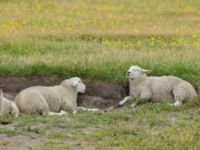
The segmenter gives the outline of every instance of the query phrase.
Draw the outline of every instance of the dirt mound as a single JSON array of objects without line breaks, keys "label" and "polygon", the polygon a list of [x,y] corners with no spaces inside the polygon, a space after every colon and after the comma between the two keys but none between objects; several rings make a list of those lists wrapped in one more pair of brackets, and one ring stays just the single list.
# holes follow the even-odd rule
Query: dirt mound
[{"label": "dirt mound", "polygon": [[[82,81],[86,84],[87,88],[87,90],[85,94],[80,94],[78,97],[78,105],[83,106],[85,106],[91,108],[95,107],[100,108],[106,108],[111,106],[117,103],[127,95],[127,89],[129,89],[122,84],[117,83],[99,82],[94,82],[86,80]],[[4,90],[5,94],[6,97],[10,99],[14,99],[15,95],[21,90],[31,86],[39,85],[43,85],[47,86],[59,84],[62,80],[61,79],[45,77],[41,77],[35,76],[37,77],[30,77],[26,78],[18,77],[0,77],[0,85],[3,90]]]}]

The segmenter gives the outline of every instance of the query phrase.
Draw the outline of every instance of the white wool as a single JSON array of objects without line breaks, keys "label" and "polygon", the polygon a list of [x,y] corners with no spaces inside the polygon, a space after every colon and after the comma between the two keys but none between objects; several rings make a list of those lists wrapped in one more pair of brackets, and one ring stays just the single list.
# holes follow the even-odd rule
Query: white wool
[{"label": "white wool", "polygon": [[62,110],[67,112],[72,113],[76,110],[77,104],[77,95],[80,91],[80,93],[84,93],[86,89],[86,86],[82,83],[81,79],[77,77],[72,77],[74,78],[67,79],[63,81],[62,81],[60,85],[52,86],[35,86],[27,88],[23,90],[15,97],[15,101],[20,111],[20,112],[28,114],[36,113],[43,114],[47,114],[50,112],[58,112],[62,111]]},{"label": "white wool", "polygon": [[16,105],[13,101],[9,100],[3,96],[3,92],[4,91],[0,90],[0,116],[11,113],[13,115],[16,117],[18,117],[19,113],[18,107]]},{"label": "white wool", "polygon": [[[170,102],[175,102],[175,105],[179,105],[183,102],[190,101],[194,99],[197,95],[196,92],[193,87],[190,83],[180,78],[173,76],[162,76],[158,77],[158,76],[147,77],[146,72],[148,72],[148,70],[143,69],[138,66],[131,66],[127,72],[127,76],[129,80],[129,93],[130,97],[125,98],[128,99],[129,98],[138,99],[143,99],[150,100],[154,102],[159,102],[163,101]],[[122,104],[126,101],[124,98],[124,100],[119,103]]]}]

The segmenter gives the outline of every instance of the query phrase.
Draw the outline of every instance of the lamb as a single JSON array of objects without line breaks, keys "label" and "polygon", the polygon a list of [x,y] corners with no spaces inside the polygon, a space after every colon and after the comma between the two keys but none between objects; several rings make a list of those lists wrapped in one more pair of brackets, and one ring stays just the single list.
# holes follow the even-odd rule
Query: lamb
[{"label": "lamb", "polygon": [[13,116],[18,117],[19,113],[19,110],[15,103],[13,101],[9,100],[8,99],[4,97],[2,89],[0,89],[0,116],[4,116],[3,115],[11,113]]},{"label": "lamb", "polygon": [[16,97],[15,96],[15,101],[21,113],[30,114],[35,114],[33,113],[41,114],[58,115],[62,115],[66,113],[76,113],[78,109],[77,104],[77,97],[78,93],[85,93],[86,89],[86,85],[82,82],[80,78],[76,77],[72,77],[72,78],[62,81],[59,85],[51,86],[35,86],[27,88],[18,93]]},{"label": "lamb", "polygon": [[190,83],[180,78],[173,76],[159,76],[161,77],[153,76],[147,77],[146,73],[149,71],[138,66],[132,66],[128,69],[127,73],[127,77],[129,80],[129,92],[130,96],[125,97],[123,100],[118,103],[118,106],[122,106],[127,100],[132,99],[136,99],[136,102],[129,106],[132,107],[132,108],[136,106],[139,101],[139,100],[143,99],[144,100],[150,100],[153,102],[173,102],[175,106],[180,106],[183,102],[187,102],[193,100],[197,95],[196,91]]}]

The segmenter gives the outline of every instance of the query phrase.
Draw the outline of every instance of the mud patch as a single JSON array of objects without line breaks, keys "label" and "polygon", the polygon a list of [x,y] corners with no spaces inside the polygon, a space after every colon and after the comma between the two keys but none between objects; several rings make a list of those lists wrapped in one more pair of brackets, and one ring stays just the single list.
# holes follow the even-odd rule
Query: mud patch
[{"label": "mud patch", "polygon": [[[127,95],[128,88],[124,85],[119,83],[97,82],[87,81],[89,80],[86,80],[82,81],[86,84],[87,88],[87,90],[85,94],[79,94],[77,102],[79,106],[84,106],[90,108],[95,108],[93,107],[100,108],[106,108],[116,104],[117,103]],[[0,79],[0,85],[2,89],[3,89],[5,93],[5,97],[6,97],[12,100],[19,91],[28,87],[38,85],[50,86],[59,84],[62,80],[62,79],[53,78],[47,77],[37,77],[39,76],[25,78],[19,77],[5,77],[1,76]]]},{"label": "mud patch", "polygon": [[33,149],[39,147],[43,146],[42,145],[42,141],[41,138],[37,135],[24,135],[12,136],[8,136],[4,134],[0,134],[0,140],[1,138],[0,145],[0,149],[3,150],[22,150]]}]

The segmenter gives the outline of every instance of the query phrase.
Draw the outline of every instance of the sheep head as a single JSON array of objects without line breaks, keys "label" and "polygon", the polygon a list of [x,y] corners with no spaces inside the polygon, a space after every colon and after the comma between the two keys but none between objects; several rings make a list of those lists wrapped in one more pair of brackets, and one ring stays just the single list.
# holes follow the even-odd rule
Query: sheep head
[{"label": "sheep head", "polygon": [[126,77],[132,80],[141,79],[142,77],[146,77],[146,73],[150,71],[149,70],[144,69],[136,65],[131,66],[128,70],[126,76],[128,76]]},{"label": "sheep head", "polygon": [[86,89],[86,85],[83,83],[79,77],[72,77],[72,78],[65,80],[61,83],[61,85],[69,87],[69,86],[76,90],[77,93],[85,93]]}]

